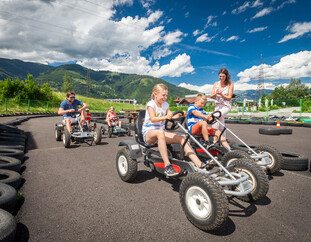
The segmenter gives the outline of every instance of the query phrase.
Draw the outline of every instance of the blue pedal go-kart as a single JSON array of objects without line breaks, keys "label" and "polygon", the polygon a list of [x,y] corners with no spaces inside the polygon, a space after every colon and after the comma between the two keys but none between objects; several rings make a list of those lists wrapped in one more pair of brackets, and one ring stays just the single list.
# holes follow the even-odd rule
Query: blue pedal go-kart
[{"label": "blue pedal go-kart", "polygon": [[66,127],[66,125],[62,123],[57,123],[55,129],[55,133],[56,141],[61,141],[62,139],[65,148],[69,148],[71,142],[82,143],[87,143],[92,146],[93,142],[98,146],[101,142],[102,136],[102,132],[100,127],[97,127],[96,123],[92,124],[91,126],[83,125],[83,128],[80,122],[80,114],[78,113],[70,113],[71,117],[75,119],[77,121],[73,123],[71,123],[72,129],[72,133],[70,134]]}]

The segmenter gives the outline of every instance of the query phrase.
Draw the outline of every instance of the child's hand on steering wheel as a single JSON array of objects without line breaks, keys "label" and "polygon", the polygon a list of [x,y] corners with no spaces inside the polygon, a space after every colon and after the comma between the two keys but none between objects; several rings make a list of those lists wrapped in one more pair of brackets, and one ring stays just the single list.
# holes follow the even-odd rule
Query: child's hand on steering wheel
[{"label": "child's hand on steering wheel", "polygon": [[172,112],[168,112],[168,113],[165,117],[165,118],[170,120],[170,118],[171,120],[173,116]]}]

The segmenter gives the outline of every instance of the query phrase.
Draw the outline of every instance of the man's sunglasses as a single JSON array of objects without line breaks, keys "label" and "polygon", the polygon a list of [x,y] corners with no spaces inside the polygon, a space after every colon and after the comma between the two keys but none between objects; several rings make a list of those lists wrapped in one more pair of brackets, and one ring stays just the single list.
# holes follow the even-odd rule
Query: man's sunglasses
[{"label": "man's sunglasses", "polygon": [[75,99],[75,97],[68,97],[71,99]]}]

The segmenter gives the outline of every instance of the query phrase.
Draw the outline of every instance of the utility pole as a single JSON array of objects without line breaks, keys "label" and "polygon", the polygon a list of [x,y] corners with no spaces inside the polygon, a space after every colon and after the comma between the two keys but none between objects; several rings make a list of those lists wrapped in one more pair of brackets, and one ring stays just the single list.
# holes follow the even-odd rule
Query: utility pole
[{"label": "utility pole", "polygon": [[256,93],[256,100],[259,100],[262,96],[262,95],[264,92],[264,72],[263,61],[263,57],[261,53],[261,64],[259,68],[259,70],[258,83]]}]

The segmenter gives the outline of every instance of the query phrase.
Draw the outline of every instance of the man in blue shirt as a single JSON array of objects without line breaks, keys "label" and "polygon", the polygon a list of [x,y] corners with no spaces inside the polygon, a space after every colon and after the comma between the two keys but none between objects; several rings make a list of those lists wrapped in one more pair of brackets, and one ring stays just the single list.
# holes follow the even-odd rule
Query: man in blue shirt
[{"label": "man in blue shirt", "polygon": [[[85,109],[88,108],[88,105],[77,99],[75,99],[75,94],[76,93],[68,91],[66,96],[66,100],[63,101],[60,105],[58,112],[59,115],[63,115],[63,123],[67,125],[66,126],[67,129],[71,134],[72,130],[71,123],[73,123],[77,122],[77,119],[70,116],[70,113],[72,113],[76,111],[80,113],[81,114],[80,119],[80,124],[84,124],[86,114]],[[79,109],[78,110],[78,106],[83,106]]]}]

